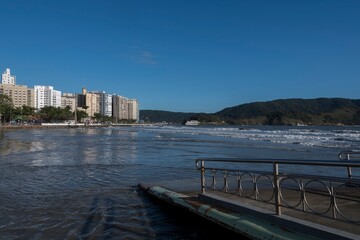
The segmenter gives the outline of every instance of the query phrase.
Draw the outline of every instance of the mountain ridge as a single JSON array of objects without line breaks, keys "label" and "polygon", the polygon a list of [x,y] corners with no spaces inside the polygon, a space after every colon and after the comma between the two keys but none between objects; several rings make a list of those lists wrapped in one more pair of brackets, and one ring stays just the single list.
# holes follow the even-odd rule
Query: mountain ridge
[{"label": "mountain ridge", "polygon": [[311,99],[291,98],[289,99],[278,99],[270,101],[247,103],[225,108],[215,113],[192,113],[176,112],[156,110],[140,110],[140,119],[146,122],[162,122],[183,123],[189,120],[197,120],[203,123],[234,124],[257,125],[293,125],[298,124],[321,125],[360,125],[360,99],[334,98],[317,98]]}]

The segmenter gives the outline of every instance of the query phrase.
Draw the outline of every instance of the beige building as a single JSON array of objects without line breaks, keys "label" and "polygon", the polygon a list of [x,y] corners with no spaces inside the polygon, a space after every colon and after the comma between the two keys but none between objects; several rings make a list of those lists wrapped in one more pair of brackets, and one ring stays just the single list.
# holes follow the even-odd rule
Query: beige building
[{"label": "beige building", "polygon": [[0,94],[4,94],[10,96],[13,101],[14,106],[17,107],[21,107],[25,105],[25,106],[34,107],[34,89],[28,88],[27,86],[23,85],[4,84],[0,84]]},{"label": "beige building", "polygon": [[130,99],[120,96],[113,95],[113,116],[116,120],[129,119],[139,121],[139,107],[138,100],[134,99]]},{"label": "beige building", "polygon": [[129,119],[139,121],[139,104],[137,99],[129,99],[125,97],[117,95],[107,94],[104,92],[88,92],[84,87],[81,92],[83,93],[78,95],[77,100],[78,108],[82,108],[85,110],[89,117],[94,117],[94,113],[99,113],[105,116],[112,116],[117,122],[123,119]]},{"label": "beige building", "polygon": [[82,91],[82,97],[81,95],[82,100],[79,107],[83,107],[85,111],[88,115],[90,117],[94,117],[95,112],[96,113],[100,113],[100,106],[101,94],[100,94],[96,92],[87,92],[86,88],[83,88]]},{"label": "beige building", "polygon": [[124,97],[116,95],[113,95],[113,101],[112,99],[113,107],[113,116],[116,120],[117,121],[124,119],[128,119],[128,99]]},{"label": "beige building", "polygon": [[61,108],[66,108],[64,107],[69,106],[71,110],[71,111],[75,111],[75,109],[77,106],[77,94],[71,93],[63,93],[61,97]]},{"label": "beige building", "polygon": [[139,121],[139,109],[138,100],[136,99],[128,99],[128,119],[130,119],[134,120]]}]

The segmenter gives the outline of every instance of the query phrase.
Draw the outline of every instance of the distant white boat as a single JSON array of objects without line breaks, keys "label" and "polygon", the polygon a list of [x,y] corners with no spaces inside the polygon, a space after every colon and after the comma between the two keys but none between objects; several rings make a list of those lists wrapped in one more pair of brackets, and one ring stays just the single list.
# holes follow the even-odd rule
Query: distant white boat
[{"label": "distant white boat", "polygon": [[198,125],[201,123],[199,121],[195,120],[192,120],[188,121],[184,124],[190,126]]}]

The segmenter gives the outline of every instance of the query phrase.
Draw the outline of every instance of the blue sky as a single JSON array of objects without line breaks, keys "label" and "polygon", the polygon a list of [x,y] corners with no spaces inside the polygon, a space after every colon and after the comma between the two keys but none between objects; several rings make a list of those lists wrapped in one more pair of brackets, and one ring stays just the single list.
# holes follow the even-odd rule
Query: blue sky
[{"label": "blue sky", "polygon": [[50,85],[63,92],[80,93],[82,87],[92,90],[100,90],[140,100],[140,109],[150,109],[189,112],[216,112],[228,107],[250,102],[289,98],[341,97],[359,99],[360,87],[360,0],[255,0],[241,1],[151,0],[142,1],[130,0],[88,0],[84,1],[68,0],[14,0],[10,1],[0,0],[0,69],[11,68],[13,74],[17,76],[17,83],[25,85]]}]

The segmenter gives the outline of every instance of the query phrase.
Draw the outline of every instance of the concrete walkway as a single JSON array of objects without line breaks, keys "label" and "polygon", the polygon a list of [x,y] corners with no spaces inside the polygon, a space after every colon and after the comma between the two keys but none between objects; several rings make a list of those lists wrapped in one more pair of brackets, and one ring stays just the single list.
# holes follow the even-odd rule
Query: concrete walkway
[{"label": "concrete walkway", "polygon": [[168,189],[156,186],[150,187],[138,186],[146,192],[146,193],[167,203],[187,210],[219,225],[252,239],[345,239],[360,239],[360,232],[357,225],[343,222],[325,217],[320,217],[316,215],[288,209],[284,210],[283,214],[279,216],[274,214],[274,206],[271,204],[228,194],[216,191],[203,194],[198,194],[194,192],[182,193],[175,192]]},{"label": "concrete walkway", "polygon": [[[360,239],[360,228],[359,224],[344,221],[340,219],[333,219],[329,214],[325,215],[319,215],[308,212],[305,212],[294,209],[288,208],[283,207],[281,217],[291,217],[295,219],[304,220],[310,222],[313,226],[313,224],[317,224],[332,228],[335,230],[338,230],[358,235],[358,239]],[[268,216],[269,215],[275,215],[275,205],[261,201],[256,200],[225,193],[218,191],[211,191],[207,190],[206,196],[210,196],[213,198],[219,198],[226,202],[231,202],[238,205],[242,205],[248,208],[255,208],[262,212],[266,212]],[[343,211],[345,211],[349,215],[355,215],[354,217],[360,218],[359,211],[360,213],[360,203],[356,202],[348,203],[342,206],[338,203]],[[326,197],[318,196],[313,195],[311,199],[312,205],[315,209],[323,209],[328,205]],[[212,199],[207,198],[209,202]],[[194,193],[190,195],[197,194]]]}]

